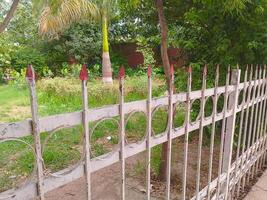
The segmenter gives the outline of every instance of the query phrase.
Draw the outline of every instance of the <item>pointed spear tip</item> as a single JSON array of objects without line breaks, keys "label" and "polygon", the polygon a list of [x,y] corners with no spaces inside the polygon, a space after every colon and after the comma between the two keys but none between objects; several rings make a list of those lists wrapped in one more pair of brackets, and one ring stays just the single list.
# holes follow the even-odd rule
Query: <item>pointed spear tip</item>
[{"label": "pointed spear tip", "polygon": [[151,77],[152,71],[152,69],[150,65],[149,65],[147,69],[147,76],[150,77]]},{"label": "pointed spear tip", "polygon": [[122,79],[125,77],[125,69],[123,65],[120,67],[119,74],[119,78]]},{"label": "pointed spear tip", "polygon": [[88,80],[88,73],[86,65],[87,64],[83,64],[81,69],[79,77],[81,78],[79,79],[83,81]]},{"label": "pointed spear tip", "polygon": [[35,78],[34,70],[31,64],[29,64],[26,70],[26,77],[29,81],[33,81]]}]

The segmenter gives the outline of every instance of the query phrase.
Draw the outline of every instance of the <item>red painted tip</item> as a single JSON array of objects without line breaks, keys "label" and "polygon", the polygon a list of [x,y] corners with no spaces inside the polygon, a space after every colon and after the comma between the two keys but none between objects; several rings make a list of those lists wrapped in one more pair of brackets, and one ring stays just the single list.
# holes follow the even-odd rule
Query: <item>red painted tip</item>
[{"label": "red painted tip", "polygon": [[80,80],[85,81],[83,80],[88,80],[88,72],[86,66],[86,64],[83,64],[81,69],[79,77],[80,77]]},{"label": "red painted tip", "polygon": [[172,77],[174,74],[174,68],[173,63],[170,67],[170,73]]},{"label": "red painted tip", "polygon": [[192,67],[190,65],[188,68],[188,73],[192,73]]},{"label": "red painted tip", "polygon": [[119,72],[119,78],[121,79],[125,77],[125,70],[124,66],[121,66]]},{"label": "red painted tip", "polygon": [[33,65],[28,65],[27,69],[26,70],[26,77],[29,81],[33,81],[35,78],[34,70],[32,66]]},{"label": "red painted tip", "polygon": [[152,71],[152,70],[151,66],[148,66],[147,71],[147,76],[150,77],[151,77]]}]

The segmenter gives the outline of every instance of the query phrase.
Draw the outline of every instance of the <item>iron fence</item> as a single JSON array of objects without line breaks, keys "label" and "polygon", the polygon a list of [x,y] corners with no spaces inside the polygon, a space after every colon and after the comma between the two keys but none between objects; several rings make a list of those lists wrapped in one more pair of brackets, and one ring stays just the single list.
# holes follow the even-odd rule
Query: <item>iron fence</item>
[{"label": "iron fence", "polygon": [[[245,68],[244,82],[240,83],[241,70],[228,68],[225,86],[219,86],[219,66],[216,67],[215,87],[206,89],[207,66],[203,68],[202,90],[192,91],[191,87],[192,77],[192,70],[189,66],[188,74],[187,91],[173,95],[173,83],[174,77],[172,69],[169,95],[158,98],[152,98],[152,84],[151,67],[148,68],[148,92],[147,100],[124,102],[124,81],[125,73],[122,67],[119,73],[119,87],[120,99],[119,104],[98,108],[88,108],[87,85],[88,77],[86,67],[83,66],[80,74],[83,104],[82,111],[43,117],[38,117],[38,109],[34,71],[31,65],[27,70],[27,80],[30,91],[32,118],[20,122],[0,124],[0,143],[11,141],[16,141],[24,143],[31,147],[36,159],[35,169],[33,173],[36,177],[18,188],[11,189],[0,194],[0,199],[13,199],[24,200],[34,198],[45,199],[44,194],[81,177],[86,176],[87,199],[91,199],[91,173],[120,161],[121,185],[121,199],[125,199],[125,159],[146,150],[146,198],[151,199],[151,149],[156,146],[167,142],[166,195],[166,199],[170,199],[171,175],[172,139],[183,137],[184,145],[182,200],[187,199],[187,176],[188,154],[189,133],[195,130],[199,130],[197,170],[195,195],[191,200],[208,199],[230,199],[237,198],[245,187],[264,165],[266,161],[267,136],[266,132],[267,122],[266,110],[267,88],[266,67]],[[75,165],[55,173],[45,175],[42,154],[42,145],[40,141],[40,133],[45,132],[50,134],[65,127],[70,127],[83,124],[84,140],[84,150],[81,161]],[[98,122],[113,118],[118,116],[119,130],[119,147],[108,154],[92,158],[90,148],[90,136],[95,127],[89,130],[89,122]],[[125,116],[137,112],[142,112],[146,114],[147,124],[146,135],[141,142],[131,144],[125,143]],[[201,163],[203,139],[203,127],[211,125],[210,147],[208,171],[208,184],[202,189],[200,185]],[[152,126],[153,112],[159,108],[168,106],[168,121],[166,130],[158,136],[154,134]],[[213,169],[215,126],[217,121],[221,121],[221,137],[218,169]],[[185,121],[181,127],[173,127],[174,106],[180,103],[185,103]],[[200,110],[197,119],[191,123],[190,114],[192,104],[196,99],[200,99]],[[205,106],[208,98],[212,98],[213,103],[212,114],[206,118],[205,113]],[[224,96],[224,103],[222,111],[218,112],[217,105],[220,94]],[[20,138],[33,134],[35,142],[33,146]],[[235,133],[236,119],[237,114],[240,114],[239,130]],[[235,134],[237,135],[236,152],[233,156],[233,143]],[[213,170],[218,170],[218,177],[212,180],[212,174]],[[241,95],[242,102],[238,103]]]}]

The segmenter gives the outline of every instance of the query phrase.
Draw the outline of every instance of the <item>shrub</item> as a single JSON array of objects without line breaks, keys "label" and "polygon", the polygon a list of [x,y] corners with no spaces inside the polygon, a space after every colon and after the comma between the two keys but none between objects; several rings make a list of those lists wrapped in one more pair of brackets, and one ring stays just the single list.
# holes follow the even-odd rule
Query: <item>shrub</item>
[{"label": "shrub", "polygon": [[43,67],[46,66],[45,59],[44,57],[38,50],[27,47],[21,47],[23,48],[18,48],[18,50],[13,52],[11,58],[12,56],[11,62],[11,66],[18,72],[20,72],[20,70],[27,67],[29,63],[33,65],[36,72],[41,76],[43,76],[42,72]]},{"label": "shrub", "polygon": [[[69,111],[73,111],[81,109],[82,102],[81,93],[81,83],[78,78],[68,77],[69,78],[55,77],[57,78],[43,79],[37,82],[39,97],[40,105],[45,105],[44,114],[52,114],[64,112]],[[112,85],[103,84],[101,80],[90,79],[88,85],[89,107],[99,107],[105,105],[115,104],[119,102],[119,88],[117,79]],[[126,77],[125,84],[125,100],[128,101],[138,100],[147,98],[147,77],[145,76]],[[163,94],[166,88],[163,81],[155,78],[153,84],[153,96],[159,96]]]}]

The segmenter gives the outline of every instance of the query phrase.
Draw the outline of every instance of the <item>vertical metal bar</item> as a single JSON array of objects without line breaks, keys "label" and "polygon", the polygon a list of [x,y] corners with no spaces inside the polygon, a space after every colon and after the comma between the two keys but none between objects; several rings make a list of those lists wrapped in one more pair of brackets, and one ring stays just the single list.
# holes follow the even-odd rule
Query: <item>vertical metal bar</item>
[{"label": "vertical metal bar", "polygon": [[[253,94],[252,103],[252,111],[250,115],[250,123],[249,132],[248,145],[248,149],[251,145],[251,141],[253,141],[253,132],[252,134],[253,120],[254,112],[256,97],[256,84],[257,74],[258,72],[257,67],[255,71],[254,84]],[[247,181],[247,184],[249,184],[251,172],[250,171],[250,166],[248,172],[248,173],[246,181]],[[248,151],[247,154],[247,162],[250,158],[251,151]]]},{"label": "vertical metal bar", "polygon": [[226,118],[227,106],[228,92],[229,82],[230,70],[230,66],[228,66],[227,74],[226,79],[225,89],[224,98],[223,118],[222,121],[221,138],[220,150],[219,157],[218,177],[217,182],[216,200],[220,199],[219,198],[220,192],[220,180],[222,172],[222,168],[223,154],[224,141],[225,131],[225,126]]},{"label": "vertical metal bar", "polygon": [[[229,148],[230,148],[228,157],[229,156],[227,168],[226,184],[225,197],[226,200],[228,199],[229,186],[230,178],[230,172],[232,157],[233,144],[235,128],[236,115],[236,111],[238,102],[238,93],[239,89],[240,77],[241,72],[240,69],[237,69],[236,73],[235,75],[233,74],[235,73],[231,74],[237,77],[234,77],[234,78],[238,79],[236,81],[235,90],[233,106],[233,116],[231,120],[232,120],[231,124],[234,124],[231,126],[231,130],[229,130],[230,138],[230,142]],[[232,75],[232,79],[233,77]]]},{"label": "vertical metal bar", "polygon": [[146,144],[147,154],[147,158],[146,181],[146,186],[147,196],[147,200],[150,200],[151,192],[151,153],[151,142],[152,124],[152,113],[151,109],[152,93],[152,83],[151,72],[152,70],[150,66],[149,66],[147,70],[148,80],[148,90],[147,109],[147,124],[148,122],[147,131],[147,137]]},{"label": "vertical metal bar", "polygon": [[[247,126],[249,110],[248,106],[250,101],[249,99],[251,90],[251,80],[249,83],[249,87],[247,84],[247,77],[248,71],[248,67],[247,65],[245,73],[244,86],[243,101],[242,105],[242,109],[241,118],[243,118],[242,116],[242,115],[244,115],[244,111],[245,113],[244,107],[246,106],[245,120],[244,129],[243,126],[243,119],[240,121],[240,125],[239,133],[240,135],[240,131],[242,135],[242,129],[243,131],[243,135],[242,146],[241,155],[240,168],[240,172],[242,172],[242,168],[244,161],[243,155],[244,155],[246,141],[247,135]],[[240,180],[242,175],[242,173],[240,177],[240,175],[236,178],[238,178],[237,189],[237,197],[239,196],[240,192],[240,187],[241,183]],[[247,96],[247,100],[246,98]]]},{"label": "vertical metal bar", "polygon": [[[266,70],[263,66],[263,76],[261,80],[262,80],[262,89],[261,102],[261,106],[260,110],[262,114],[261,120],[260,123],[260,130],[259,137],[261,141],[262,139],[263,141],[263,125],[265,117],[265,97],[264,99],[266,92],[265,81],[266,71]],[[260,169],[260,165],[262,156],[261,155],[258,161],[257,159],[256,167],[257,173],[258,173]],[[260,141],[259,147],[259,151],[261,154],[262,150],[262,142]]]},{"label": "vertical metal bar", "polygon": [[[267,139],[267,135],[266,131],[267,127],[267,117],[264,118],[266,119],[265,120],[263,134],[264,134],[263,147],[262,147],[264,152],[262,160],[262,167],[264,167],[266,160],[266,156],[267,142],[266,143]],[[266,90],[265,97],[265,101],[267,105],[267,92]],[[266,82],[266,88],[267,86],[267,77],[264,78]],[[264,111],[265,113],[266,114],[264,115],[267,116],[267,114],[265,109]],[[264,66],[265,68],[266,70],[266,65]],[[267,109],[267,106],[266,107]]]},{"label": "vertical metal bar", "polygon": [[124,106],[124,84],[125,70],[123,66],[120,68],[119,75],[119,82],[120,100],[119,105],[120,111],[119,109],[120,115],[120,154],[121,172],[121,199],[124,200],[125,200],[125,160],[125,125]]},{"label": "vertical metal bar", "polygon": [[[244,134],[243,143],[242,154],[243,155],[246,154],[245,160],[242,155],[242,157],[241,160],[241,166],[245,165],[247,160],[247,153],[245,153],[245,149],[248,149],[249,147],[249,145],[247,139],[251,136],[248,135],[248,138],[247,137],[247,131],[250,135],[249,129],[248,131],[249,126],[248,128],[249,123],[248,122],[250,114],[250,108],[249,106],[252,100],[251,97],[252,87],[252,81],[253,69],[251,65],[250,69],[249,84],[247,99],[246,105],[247,107],[245,121]],[[242,191],[244,191],[245,187],[246,177],[246,173],[242,178]]]},{"label": "vertical metal bar", "polygon": [[203,125],[204,115],[205,97],[206,82],[207,70],[207,65],[205,65],[203,69],[202,85],[201,96],[200,114],[200,118],[199,133],[198,153],[197,171],[196,180],[196,199],[199,200],[200,181],[201,161],[202,150],[203,136]]},{"label": "vertical metal bar", "polygon": [[[254,154],[256,157],[259,152],[259,145],[258,143],[260,139],[261,123],[262,111],[262,107],[263,103],[261,99],[263,95],[263,90],[264,88],[262,87],[263,85],[261,81],[262,79],[262,69],[260,65],[260,74],[258,78],[258,94],[259,92],[258,100],[258,104],[257,102],[259,109],[259,117],[257,121],[256,139],[255,141],[256,145],[255,147]],[[257,159],[253,166],[252,171],[253,177],[254,179],[255,174],[259,171],[257,170],[258,166],[258,159]]]},{"label": "vertical metal bar", "polygon": [[215,131],[216,127],[216,123],[215,119],[217,114],[217,103],[218,97],[217,92],[218,88],[219,74],[219,65],[217,65],[216,68],[215,86],[214,91],[214,97],[213,101],[214,103],[213,108],[212,123],[211,140],[210,148],[209,163],[208,181],[208,187],[207,192],[208,190],[207,199],[208,200],[210,200],[211,196],[210,190],[210,186],[212,179],[212,171],[213,159],[214,145]]},{"label": "vertical metal bar", "polygon": [[266,165],[266,159],[267,151],[266,153],[267,147],[267,131],[266,133],[267,125],[267,118],[266,120],[265,129],[264,134],[265,132],[265,136],[263,146],[263,150],[264,152],[262,164],[264,168]]},{"label": "vertical metal bar", "polygon": [[185,200],[186,200],[186,196],[187,176],[187,170],[188,152],[188,144],[189,132],[190,114],[191,101],[190,98],[191,91],[192,73],[192,68],[191,65],[188,69],[188,78],[187,87],[186,104],[186,109],[185,126],[185,130],[184,147],[184,159],[183,176],[183,195],[182,199]]},{"label": "vertical metal bar", "polygon": [[40,129],[38,111],[38,107],[36,91],[35,78],[35,73],[33,68],[30,64],[27,68],[26,75],[26,79],[28,83],[30,91],[31,112],[32,116],[32,130],[34,135],[35,149],[37,168],[37,189],[38,199],[42,200],[46,199],[44,197],[44,187],[43,162],[40,137]]},{"label": "vertical metal bar", "polygon": [[[260,88],[260,84],[259,83],[256,87],[257,91],[256,92],[256,108],[254,120],[253,137],[252,143],[253,147],[254,145],[257,141],[258,129],[258,118],[259,116],[258,115],[259,103]],[[257,65],[258,75],[257,79],[259,79],[255,81],[255,84],[260,82],[258,81],[261,76],[261,67],[260,69]],[[251,170],[250,169],[252,179],[254,179],[255,171],[254,165],[252,165]],[[255,156],[256,146],[252,148],[252,150],[251,157]]]},{"label": "vertical metal bar", "polygon": [[173,65],[171,65],[170,75],[169,92],[168,103],[169,107],[168,112],[168,128],[167,139],[168,137],[167,146],[168,146],[167,151],[167,171],[166,176],[167,184],[166,199],[169,200],[170,198],[170,185],[171,167],[171,160],[172,144],[172,140],[173,122],[173,88],[174,76],[174,72]]},{"label": "vertical metal bar", "polygon": [[[238,178],[237,174],[239,169],[240,172],[242,168],[242,165],[240,165],[241,167],[240,169],[238,162],[239,164],[239,157],[241,144],[241,140],[243,128],[244,115],[245,111],[245,100],[247,92],[246,93],[247,75],[247,68],[245,71],[243,95],[242,95],[241,112],[240,122],[239,127],[238,140],[236,156],[236,163],[234,177],[234,183]],[[236,184],[234,184],[232,192],[232,196],[234,196],[234,193],[236,188]],[[246,135],[242,136],[245,137],[245,136]]]},{"label": "vertical metal bar", "polygon": [[82,82],[82,91],[83,109],[82,113],[83,115],[83,119],[82,123],[83,123],[84,134],[84,138],[85,142],[84,141],[85,160],[85,173],[86,179],[87,199],[90,200],[91,200],[91,173],[90,154],[90,139],[89,132],[88,113],[88,99],[87,86],[88,74],[87,69],[85,64],[83,64],[80,74],[80,79]]},{"label": "vertical metal bar", "polygon": [[[261,144],[261,151],[265,150],[264,149],[264,145],[266,134],[265,129],[266,131],[265,126],[267,120],[266,117],[267,112],[266,114],[266,103],[267,99],[266,101],[267,93],[267,87],[266,74],[265,72],[264,74],[263,80],[265,91],[264,89],[263,102],[264,102],[263,109],[262,131],[261,130],[262,134],[262,140],[263,140]],[[260,168],[263,168],[263,163],[264,155],[265,155],[264,153],[262,157],[261,155],[260,164],[259,162]],[[264,66],[264,71],[266,72],[266,66]]]},{"label": "vertical metal bar", "polygon": [[[265,83],[265,75],[266,71],[264,67],[263,72],[263,77],[261,79],[261,85],[262,89],[260,101],[261,105],[260,107],[260,111],[262,114],[262,116],[259,123],[260,123],[259,138],[258,140],[259,144],[258,149],[258,153],[260,153],[261,155],[262,149],[263,133],[263,124],[265,116],[265,111],[264,113],[265,108],[264,103],[265,103],[264,99],[265,95],[265,88],[266,90]],[[257,174],[260,168],[260,164],[262,156],[260,156],[258,160],[256,162],[256,172]]]}]

